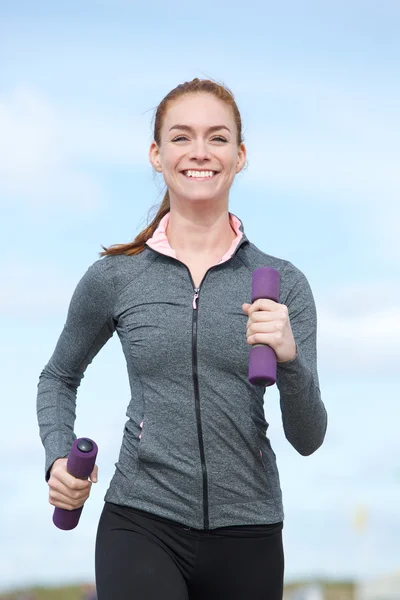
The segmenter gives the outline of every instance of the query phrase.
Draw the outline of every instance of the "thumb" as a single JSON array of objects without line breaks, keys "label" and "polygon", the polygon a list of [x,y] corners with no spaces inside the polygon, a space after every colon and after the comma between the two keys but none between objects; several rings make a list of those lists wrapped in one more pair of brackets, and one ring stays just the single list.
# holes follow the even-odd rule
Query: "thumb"
[{"label": "thumb", "polygon": [[98,468],[96,464],[90,476],[90,481],[91,479],[92,483],[97,483],[98,479]]},{"label": "thumb", "polygon": [[248,303],[243,303],[242,306],[243,310],[247,311],[246,310],[252,305]]}]

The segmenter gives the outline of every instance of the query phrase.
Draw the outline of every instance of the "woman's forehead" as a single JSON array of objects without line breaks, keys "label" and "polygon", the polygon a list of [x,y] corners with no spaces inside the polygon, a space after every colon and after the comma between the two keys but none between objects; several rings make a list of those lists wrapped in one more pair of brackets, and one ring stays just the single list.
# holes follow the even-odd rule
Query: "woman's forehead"
[{"label": "woman's forehead", "polygon": [[232,122],[234,119],[231,107],[221,100],[209,94],[202,94],[189,94],[179,99],[172,102],[168,107],[165,116],[165,124],[170,126],[171,121],[188,125],[202,124],[215,125],[216,120],[223,125],[227,121]]}]

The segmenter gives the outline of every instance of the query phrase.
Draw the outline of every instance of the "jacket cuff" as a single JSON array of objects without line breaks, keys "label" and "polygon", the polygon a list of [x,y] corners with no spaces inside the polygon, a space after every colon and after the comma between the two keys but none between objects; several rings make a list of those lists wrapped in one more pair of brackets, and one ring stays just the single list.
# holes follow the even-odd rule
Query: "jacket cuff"
[{"label": "jacket cuff", "polygon": [[302,356],[300,349],[296,346],[297,354],[293,359],[283,363],[277,363],[277,379],[276,383],[280,392],[286,395],[293,395],[298,393],[309,386],[312,379],[312,374]]},{"label": "jacket cuff", "polygon": [[50,470],[54,462],[59,458],[64,458],[68,456],[73,443],[76,438],[72,433],[69,435],[56,431],[47,436],[45,448],[45,481],[48,482],[50,475]]}]

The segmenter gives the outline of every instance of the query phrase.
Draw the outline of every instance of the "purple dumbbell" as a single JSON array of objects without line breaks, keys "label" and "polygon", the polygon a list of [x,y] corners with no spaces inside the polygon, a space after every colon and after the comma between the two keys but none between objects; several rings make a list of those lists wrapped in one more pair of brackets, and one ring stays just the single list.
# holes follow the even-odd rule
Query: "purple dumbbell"
[{"label": "purple dumbbell", "polygon": [[[86,480],[92,472],[95,464],[98,448],[95,442],[88,438],[79,438],[74,441],[67,462],[67,469],[70,474],[77,478]],[[83,507],[75,509],[68,510],[56,507],[53,516],[53,522],[59,529],[66,530],[74,529],[78,524]]]},{"label": "purple dumbbell", "polygon": [[[276,380],[276,370],[277,366],[276,355],[274,351],[270,346],[263,344],[255,344],[250,348],[248,379],[251,384],[266,387],[275,384]],[[280,279],[279,272],[273,268],[263,267],[254,270],[252,276],[252,303],[261,298],[269,299],[279,303]]]}]

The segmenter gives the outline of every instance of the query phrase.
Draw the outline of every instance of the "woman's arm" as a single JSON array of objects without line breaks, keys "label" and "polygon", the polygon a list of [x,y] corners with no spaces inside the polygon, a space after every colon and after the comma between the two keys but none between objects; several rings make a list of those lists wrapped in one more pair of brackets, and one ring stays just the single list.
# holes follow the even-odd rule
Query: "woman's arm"
[{"label": "woman's arm", "polygon": [[316,346],[317,324],[316,308],[311,288],[304,274],[288,262],[281,277],[281,300],[288,308],[290,323],[296,345],[297,355],[291,360],[277,365],[277,384],[280,394],[280,403],[285,436],[295,449],[302,455],[306,456],[311,454],[320,447],[323,442],[327,427],[327,413],[321,398],[317,368],[317,351]]},{"label": "woman's arm", "polygon": [[53,354],[39,377],[37,400],[37,414],[40,436],[46,452],[45,465],[45,477],[48,482],[51,467],[55,460],[67,456],[75,439],[74,428],[77,389],[87,367],[102,347],[113,334],[115,327],[113,312],[115,293],[112,274],[112,259],[99,259],[90,266],[77,285],[70,303],[66,322]]}]

